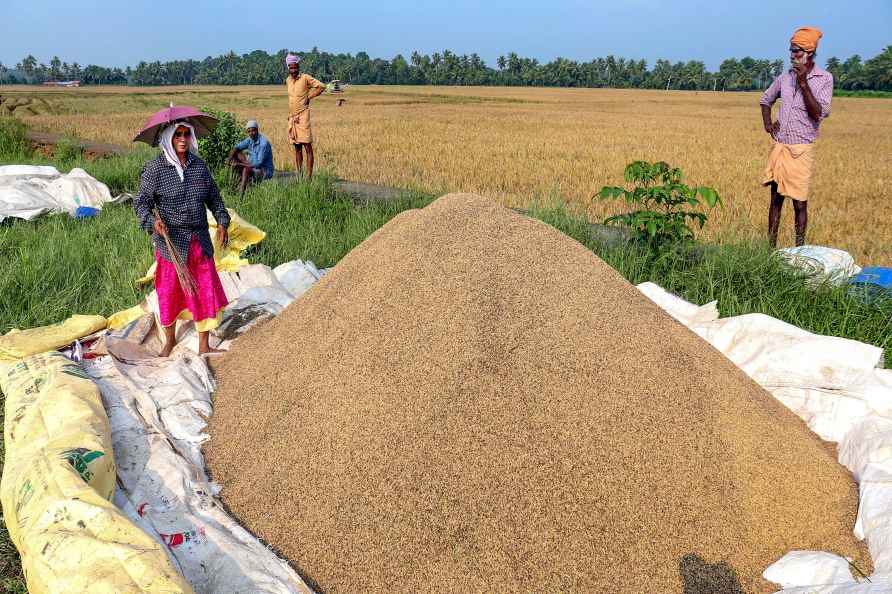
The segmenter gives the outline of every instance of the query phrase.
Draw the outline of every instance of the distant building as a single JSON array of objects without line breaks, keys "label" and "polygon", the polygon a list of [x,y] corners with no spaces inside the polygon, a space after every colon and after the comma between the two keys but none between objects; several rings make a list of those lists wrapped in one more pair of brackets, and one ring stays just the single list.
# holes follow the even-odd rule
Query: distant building
[{"label": "distant building", "polygon": [[50,81],[42,82],[43,86],[66,87],[80,87],[80,83],[79,79],[74,81]]}]

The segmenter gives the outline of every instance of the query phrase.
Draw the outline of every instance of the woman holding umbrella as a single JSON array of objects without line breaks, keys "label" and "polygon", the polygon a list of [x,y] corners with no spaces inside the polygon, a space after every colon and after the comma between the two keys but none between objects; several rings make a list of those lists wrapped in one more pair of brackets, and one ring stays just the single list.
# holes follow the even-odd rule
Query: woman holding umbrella
[{"label": "woman holding umbrella", "polygon": [[155,282],[165,343],[159,356],[168,357],[176,343],[175,329],[177,320],[194,320],[199,334],[199,354],[221,352],[209,346],[209,331],[219,325],[223,310],[228,303],[214,263],[214,252],[205,211],[206,206],[216,219],[218,245],[225,246],[228,242],[228,227],[230,220],[218,188],[204,161],[197,156],[196,133],[207,134],[216,124],[216,120],[192,108],[173,106],[154,115],[135,139],[161,148],[161,154],[143,167],[139,194],[133,203],[141,228],[152,235],[156,262]]}]

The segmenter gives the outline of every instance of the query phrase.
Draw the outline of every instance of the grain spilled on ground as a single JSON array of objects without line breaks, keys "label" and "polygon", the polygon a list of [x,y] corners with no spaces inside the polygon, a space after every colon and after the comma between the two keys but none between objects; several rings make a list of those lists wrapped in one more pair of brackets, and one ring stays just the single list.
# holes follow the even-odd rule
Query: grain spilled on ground
[{"label": "grain spilled on ground", "polygon": [[825,550],[852,557],[864,571],[871,567],[866,551],[851,534],[857,508],[857,486],[808,428],[711,347],[670,318],[588,250],[552,228],[513,213],[477,196],[448,195],[425,209],[403,213],[350,253],[328,276],[277,318],[242,338],[216,366],[219,382],[207,454],[212,476],[223,484],[223,499],[244,525],[285,554],[308,580],[326,593],[377,591],[452,591],[773,592],[759,574],[791,549]]}]

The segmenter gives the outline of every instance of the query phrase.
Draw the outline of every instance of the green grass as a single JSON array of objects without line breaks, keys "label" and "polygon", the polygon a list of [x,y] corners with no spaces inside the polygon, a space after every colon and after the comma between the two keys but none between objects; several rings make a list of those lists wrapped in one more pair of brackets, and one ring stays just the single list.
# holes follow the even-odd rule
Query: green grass
[{"label": "green grass", "polygon": [[861,90],[834,90],[833,96],[844,97],[856,97],[879,98],[892,98],[892,91]]},{"label": "green grass", "polygon": [[0,116],[0,162],[16,163],[23,159],[27,159],[30,151],[29,143],[26,138],[26,134],[27,130],[24,124],[15,118],[10,116]]},{"label": "green grass", "polygon": [[[534,206],[530,214],[550,224],[589,247],[634,284],[650,280],[698,305],[716,299],[722,316],[762,312],[817,333],[848,337],[887,348],[892,340],[892,307],[887,303],[866,305],[848,295],[844,288],[809,288],[805,279],[786,269],[765,245],[701,246],[697,249],[660,257],[634,246],[608,248],[593,240],[588,223],[562,206]],[[97,218],[78,221],[63,215],[47,216],[32,222],[10,220],[0,224],[0,261],[13,263],[6,274],[0,275],[0,332],[55,323],[74,313],[109,314],[142,301],[146,289],[137,289],[132,282],[142,276],[153,260],[148,236],[138,229],[130,204],[107,206]],[[225,202],[247,220],[269,233],[266,239],[247,254],[250,260],[273,266],[294,259],[311,260],[321,267],[331,266],[400,211],[426,206],[433,197],[408,193],[397,201],[357,208],[350,198],[337,193],[331,177],[323,172],[310,183],[265,182],[240,198],[224,188]],[[136,191],[140,166],[154,153],[148,150],[124,156],[86,162],[76,150],[54,163],[63,170],[79,165],[118,191]],[[4,529],[0,528],[0,592],[26,592],[17,555]],[[7,129],[0,125],[0,163],[47,162],[24,153]]]},{"label": "green grass", "polygon": [[[0,522],[0,592],[7,594],[26,594],[28,592],[22,572],[20,559],[17,551],[9,538],[4,522]],[[2,413],[0,413],[0,420],[2,420]]]},{"label": "green grass", "polygon": [[[0,259],[14,263],[10,274],[0,275],[0,335],[14,328],[27,328],[55,323],[74,313],[108,315],[142,301],[145,291],[136,287],[133,281],[143,276],[153,260],[149,236],[138,228],[131,204],[122,205],[107,205],[96,219],[75,220],[65,215],[46,216],[31,222],[11,220],[0,225]],[[251,260],[273,266],[294,259],[311,260],[321,267],[332,265],[375,230],[400,211],[425,205],[431,199],[418,195],[408,195],[394,203],[373,205],[360,209],[354,208],[352,199],[335,192],[332,178],[323,173],[315,177],[312,183],[290,184],[268,182],[249,191],[244,198],[224,192],[225,202],[245,219],[267,232],[267,239],[247,255]]]},{"label": "green grass", "polygon": [[357,245],[397,214],[407,209],[423,207],[431,201],[431,197],[415,193],[406,193],[398,201],[387,203],[373,203],[366,207],[356,208],[351,198],[335,192],[332,178],[323,174],[315,176],[311,184],[299,184],[279,182],[266,182],[248,192],[244,199],[230,197],[225,201],[244,218],[267,232],[267,238],[247,255],[250,259],[274,267],[283,262],[295,259],[310,260],[320,267],[332,266]]}]

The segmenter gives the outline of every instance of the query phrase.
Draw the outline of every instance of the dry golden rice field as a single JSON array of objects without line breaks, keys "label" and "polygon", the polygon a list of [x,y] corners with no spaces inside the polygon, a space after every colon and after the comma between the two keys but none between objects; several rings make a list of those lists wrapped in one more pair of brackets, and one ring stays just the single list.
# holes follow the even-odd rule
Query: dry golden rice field
[{"label": "dry golden rice field", "polygon": [[[343,96],[347,103],[336,108],[334,96],[322,96],[313,103],[312,117],[319,165],[346,179],[433,191],[464,190],[492,196],[511,204],[527,203],[534,198],[564,198],[586,209],[594,221],[609,212],[607,205],[591,202],[591,196],[604,184],[621,184],[624,165],[633,159],[664,160],[683,169],[692,183],[717,187],[727,206],[706,225],[705,239],[722,241],[761,236],[767,213],[767,190],[759,184],[770,142],[761,125],[757,94],[590,89],[350,86]],[[809,241],[850,250],[861,264],[892,264],[892,99],[835,98],[831,117],[822,126],[811,198]],[[38,89],[58,112],[24,117],[34,129],[61,132],[105,142],[127,144],[149,115],[171,102],[233,111],[241,119],[255,118],[275,147],[276,168],[292,168],[286,136],[287,103],[284,86],[257,87],[197,87]],[[792,244],[792,210],[788,205],[783,215],[781,242]],[[2,92],[33,94],[35,88],[13,87]]]}]

